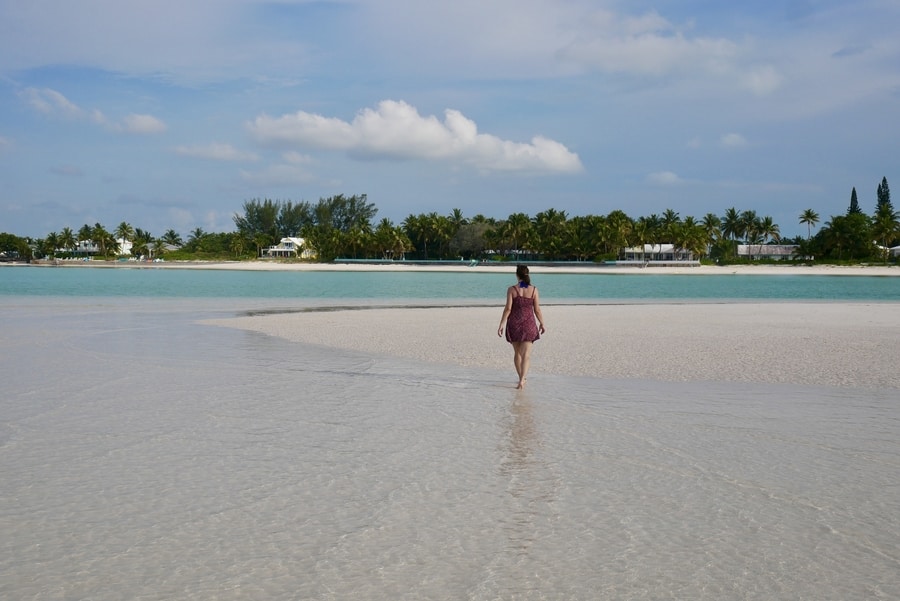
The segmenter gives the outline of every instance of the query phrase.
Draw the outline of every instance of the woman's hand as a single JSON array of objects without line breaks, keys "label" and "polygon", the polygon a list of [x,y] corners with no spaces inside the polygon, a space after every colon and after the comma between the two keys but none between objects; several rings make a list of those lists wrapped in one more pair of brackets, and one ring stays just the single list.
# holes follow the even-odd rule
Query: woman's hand
[{"label": "woman's hand", "polygon": [[503,333],[503,327],[502,325],[498,327],[498,332],[497,330],[498,336],[498,337],[502,337]]}]

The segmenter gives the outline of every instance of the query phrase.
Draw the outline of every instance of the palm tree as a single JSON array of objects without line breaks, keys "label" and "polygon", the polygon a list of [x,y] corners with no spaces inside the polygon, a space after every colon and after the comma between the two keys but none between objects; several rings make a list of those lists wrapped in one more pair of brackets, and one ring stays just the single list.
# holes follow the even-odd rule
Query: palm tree
[{"label": "palm tree", "polygon": [[877,211],[872,223],[872,232],[876,239],[881,242],[883,260],[887,261],[890,245],[900,234],[900,213],[893,211],[889,202],[878,206]]},{"label": "palm tree", "polygon": [[138,257],[142,257],[148,254],[149,248],[150,248],[149,243],[146,239],[140,238],[136,238],[132,244],[131,251],[132,256]]},{"label": "palm tree", "polygon": [[99,223],[96,223],[90,232],[90,240],[97,246],[104,257],[108,257],[107,250],[107,243],[111,236],[107,230]]},{"label": "palm tree", "polygon": [[55,258],[56,252],[60,245],[59,239],[59,235],[55,232],[50,232],[45,238],[43,246],[46,254],[50,256],[50,258]]},{"label": "palm tree", "polygon": [[815,226],[819,221],[819,214],[812,209],[805,209],[801,214],[799,218],[799,223],[808,225],[808,233],[807,240],[809,240],[811,235],[811,227]]},{"label": "palm tree", "polygon": [[663,214],[661,220],[663,229],[668,236],[673,231],[672,227],[682,222],[678,213],[671,209],[666,209]]},{"label": "palm tree", "polygon": [[117,255],[121,252],[121,246],[118,240],[112,232],[105,232],[106,239],[102,245],[105,259],[108,259],[110,254]]},{"label": "palm tree", "polygon": [[367,258],[367,249],[373,245],[374,240],[371,229],[367,224],[359,224],[352,226],[350,230],[345,233],[345,242],[353,249],[353,258],[358,258],[358,253],[361,248],[363,251],[363,258]]},{"label": "palm tree", "polygon": [[[440,242],[442,234],[440,221],[441,217],[437,212],[429,212],[431,213],[421,215],[419,223],[420,229],[419,236],[423,242],[425,253],[424,259],[428,259],[427,245],[429,241],[437,242],[440,249]],[[436,257],[440,258],[440,250],[439,250]]]},{"label": "palm tree", "polygon": [[169,229],[163,234],[162,239],[165,243],[174,246],[182,246],[183,242],[181,237],[174,229]]},{"label": "palm tree", "polygon": [[375,243],[381,253],[382,259],[393,259],[394,233],[395,228],[393,222],[387,217],[381,219],[374,231]]},{"label": "palm tree", "polygon": [[438,243],[438,254],[439,258],[447,258],[449,244],[458,229],[451,220],[450,217],[439,215],[436,212],[428,213],[428,219],[433,229],[435,241]]},{"label": "palm tree", "polygon": [[128,242],[134,238],[135,232],[134,228],[128,223],[123,221],[116,227],[115,234],[116,238],[120,239],[124,242]]},{"label": "palm tree", "polygon": [[537,240],[535,250],[544,254],[547,258],[554,259],[561,258],[564,252],[563,248],[567,225],[567,216],[565,211],[561,211],[551,208],[536,215],[533,221],[534,229]]},{"label": "palm tree", "polygon": [[675,230],[676,236],[673,242],[677,247],[683,250],[689,251],[692,255],[701,256],[705,251],[708,246],[708,236],[703,225],[697,222],[693,216],[687,216],[679,225],[675,226]]},{"label": "palm tree", "polygon": [[62,229],[59,238],[59,246],[65,251],[70,253],[74,249],[77,244],[72,228],[66,227]]},{"label": "palm tree", "polygon": [[533,235],[533,228],[531,220],[527,214],[523,213],[516,213],[510,215],[501,227],[503,238],[511,244],[518,257],[518,251],[529,244]]},{"label": "palm tree", "polygon": [[617,256],[619,251],[628,245],[628,241],[632,231],[633,226],[633,222],[629,216],[620,210],[615,210],[606,215],[608,249],[607,252],[615,252]]},{"label": "palm tree", "polygon": [[229,245],[231,250],[234,254],[236,258],[240,256],[244,251],[246,239],[240,232],[234,232],[231,236]]},{"label": "palm tree", "polygon": [[831,220],[824,223],[824,237],[827,245],[837,249],[837,258],[841,261],[843,251],[851,242],[852,235],[850,225],[845,216],[839,215],[837,216],[832,216]]},{"label": "palm tree", "polygon": [[189,237],[187,244],[195,251],[200,251],[201,249],[203,238],[207,235],[202,228],[198,227],[190,232]]},{"label": "palm tree", "polygon": [[757,227],[760,235],[763,237],[764,241],[769,241],[777,243],[780,241],[780,229],[778,225],[774,223],[772,216],[766,216],[757,222]]},{"label": "palm tree", "polygon": [[574,255],[578,260],[585,260],[591,256],[595,235],[595,228],[593,224],[594,216],[576,216],[567,222],[566,238],[568,251]]},{"label": "palm tree", "polygon": [[739,220],[739,234],[745,241],[748,247],[749,258],[752,262],[753,256],[751,244],[761,244],[759,229],[759,219],[755,211],[751,210],[746,210],[741,213]]},{"label": "palm tree", "polygon": [[132,256],[142,257],[150,254],[154,238],[151,233],[140,228],[135,228],[131,251]]},{"label": "palm tree", "polygon": [[161,238],[158,238],[153,241],[152,250],[153,254],[158,258],[162,257],[166,250],[166,241]]},{"label": "palm tree", "polygon": [[742,234],[741,225],[741,215],[736,208],[732,207],[725,211],[725,214],[721,221],[722,235],[733,241]]},{"label": "palm tree", "polygon": [[649,239],[649,225],[647,219],[644,217],[640,217],[634,224],[632,228],[632,234],[631,238],[632,244],[640,248],[642,263],[645,259],[645,245]]},{"label": "palm tree", "polygon": [[453,208],[448,218],[454,226],[454,230],[458,230],[462,226],[467,224],[468,220],[464,216],[462,211],[458,208]]},{"label": "palm tree", "polygon": [[706,254],[709,254],[712,246],[715,243],[722,237],[722,221],[718,216],[713,213],[708,213],[703,217],[702,226],[706,232],[707,240],[707,245]]},{"label": "palm tree", "polygon": [[649,217],[643,218],[647,224],[648,242],[651,246],[651,261],[655,253],[658,259],[661,252],[661,246],[664,240],[665,234],[661,218],[656,214],[651,214]]}]

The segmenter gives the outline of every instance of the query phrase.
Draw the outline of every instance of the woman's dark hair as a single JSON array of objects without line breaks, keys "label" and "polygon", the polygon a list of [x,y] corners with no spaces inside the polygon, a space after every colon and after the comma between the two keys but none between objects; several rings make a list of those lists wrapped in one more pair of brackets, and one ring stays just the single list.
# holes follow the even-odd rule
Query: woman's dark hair
[{"label": "woman's dark hair", "polygon": [[531,284],[530,280],[529,269],[526,265],[517,265],[516,271],[516,275],[518,279],[528,285]]}]

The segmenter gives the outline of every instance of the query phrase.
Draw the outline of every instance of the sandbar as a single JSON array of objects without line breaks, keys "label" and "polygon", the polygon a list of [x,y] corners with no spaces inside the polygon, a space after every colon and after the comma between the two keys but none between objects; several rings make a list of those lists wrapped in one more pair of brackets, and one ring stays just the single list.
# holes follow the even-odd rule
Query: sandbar
[{"label": "sandbar", "polygon": [[[900,307],[897,303],[815,302],[700,303],[546,305],[542,308],[548,332],[534,346],[530,382],[541,373],[611,379],[640,379],[679,382],[744,382],[853,387],[873,389],[900,389],[900,370],[896,369],[900,350]],[[469,367],[508,370],[513,378],[511,346],[496,334],[502,306],[387,307],[291,312],[211,320],[204,323],[248,330],[279,337],[295,342],[429,362]]]}]

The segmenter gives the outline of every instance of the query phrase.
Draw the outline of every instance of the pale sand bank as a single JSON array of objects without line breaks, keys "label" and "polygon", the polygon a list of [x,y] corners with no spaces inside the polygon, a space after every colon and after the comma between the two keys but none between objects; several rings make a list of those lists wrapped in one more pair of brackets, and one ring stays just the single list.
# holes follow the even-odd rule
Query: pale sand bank
[{"label": "pale sand bank", "polygon": [[[483,263],[472,266],[467,262],[431,264],[427,265],[400,263],[368,264],[358,263],[297,263],[259,260],[255,261],[167,261],[158,263],[126,261],[59,261],[54,265],[68,267],[93,267],[230,270],[259,271],[308,271],[425,272],[430,271],[483,273],[514,272],[516,263]],[[532,265],[530,269],[531,274],[568,273],[655,275],[820,275],[843,276],[900,276],[900,266],[868,265],[864,266],[798,265],[752,265],[661,267],[607,266],[587,263],[583,266],[569,264],[554,266]],[[52,265],[48,262],[40,262],[33,265]]]},{"label": "pale sand bank", "polygon": [[[534,347],[531,380],[543,373],[611,378],[633,378],[669,381],[722,381],[844,386],[900,390],[900,305],[891,303],[737,303],[723,304],[547,305],[543,309],[548,332]],[[495,334],[502,307],[394,308],[291,313],[216,320],[205,323],[256,331],[294,341],[433,362],[508,370],[513,378],[511,346]]]}]

